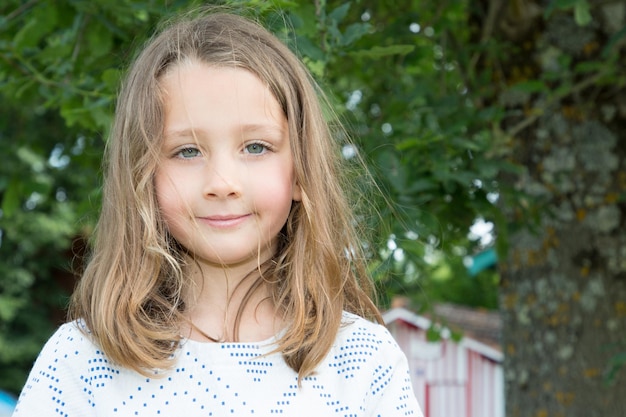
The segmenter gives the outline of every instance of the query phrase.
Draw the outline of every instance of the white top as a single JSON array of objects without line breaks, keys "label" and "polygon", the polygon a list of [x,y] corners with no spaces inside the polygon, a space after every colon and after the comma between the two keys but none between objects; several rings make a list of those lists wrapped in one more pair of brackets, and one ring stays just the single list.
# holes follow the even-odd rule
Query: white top
[{"label": "white top", "polygon": [[406,416],[423,417],[413,392],[406,358],[386,328],[345,312],[344,323],[331,350],[314,375],[304,378],[299,389],[296,373],[284,361],[280,353],[259,356],[272,350],[274,339],[256,343],[205,343],[184,339],[176,354],[176,366],[169,372],[155,372],[155,377],[149,378],[111,363],[90,338],[80,331],[76,322],[62,325],[43,348],[22,391],[13,417],[35,417],[60,416],[75,417],[170,416],[174,417],[245,416],[340,416],[345,417],[368,416]]}]

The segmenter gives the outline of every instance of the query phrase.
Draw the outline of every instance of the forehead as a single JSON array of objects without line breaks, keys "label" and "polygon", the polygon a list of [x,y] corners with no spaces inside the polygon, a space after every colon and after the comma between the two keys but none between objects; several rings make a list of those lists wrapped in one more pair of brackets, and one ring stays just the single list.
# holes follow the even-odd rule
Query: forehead
[{"label": "forehead", "polygon": [[164,128],[166,134],[201,127],[205,128],[213,126],[217,129],[235,125],[243,127],[247,130],[286,130],[286,118],[281,107],[268,87],[253,73],[242,68],[210,65],[195,61],[186,61],[171,68],[162,76],[160,83],[163,94],[163,101],[165,113]]}]

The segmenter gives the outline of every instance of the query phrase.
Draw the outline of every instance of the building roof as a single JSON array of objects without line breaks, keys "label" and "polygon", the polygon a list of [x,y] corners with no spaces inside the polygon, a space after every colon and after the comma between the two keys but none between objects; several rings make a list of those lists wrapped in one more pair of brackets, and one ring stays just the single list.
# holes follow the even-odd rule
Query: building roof
[{"label": "building roof", "polygon": [[[501,325],[501,319],[494,319],[493,315],[486,311],[474,311],[470,308],[444,304],[434,310],[435,322],[441,324],[446,329],[461,331],[463,335],[460,344],[494,361],[499,362],[503,360],[502,350],[499,342],[493,342],[493,332],[498,332],[496,339],[499,340],[499,333]],[[399,306],[383,313],[383,318],[386,324],[390,324],[395,321],[400,320],[410,325],[426,331],[434,321],[430,318],[417,314]],[[443,337],[449,337],[450,332],[442,331]],[[483,333],[491,337],[482,338]]]},{"label": "building roof", "polygon": [[499,312],[480,308],[474,308],[447,303],[435,304],[433,310],[433,319],[448,327],[452,330],[462,332],[465,336],[473,338],[496,349],[501,350],[501,344],[502,322]]}]

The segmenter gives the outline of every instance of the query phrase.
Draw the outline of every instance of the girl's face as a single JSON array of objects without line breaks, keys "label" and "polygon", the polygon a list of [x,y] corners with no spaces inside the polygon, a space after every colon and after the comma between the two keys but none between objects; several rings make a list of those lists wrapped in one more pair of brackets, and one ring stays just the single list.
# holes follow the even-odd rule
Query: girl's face
[{"label": "girl's face", "polygon": [[287,121],[278,103],[267,87],[251,72],[241,69],[225,67],[214,67],[198,62],[179,64],[165,75],[161,82],[165,92],[165,118],[161,160],[157,169],[155,180],[158,203],[170,233],[202,262],[221,267],[244,267],[249,270],[274,256],[278,234],[286,222],[293,200],[300,200],[300,190],[294,179],[292,154],[290,148]]}]

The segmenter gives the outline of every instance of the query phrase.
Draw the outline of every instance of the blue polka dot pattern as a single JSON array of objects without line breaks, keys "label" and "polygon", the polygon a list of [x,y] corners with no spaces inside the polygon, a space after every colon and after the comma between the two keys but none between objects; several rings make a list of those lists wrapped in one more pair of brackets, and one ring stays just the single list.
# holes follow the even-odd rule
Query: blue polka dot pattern
[{"label": "blue polka dot pattern", "polygon": [[172,370],[156,372],[149,378],[111,363],[92,341],[78,329],[76,322],[63,325],[48,342],[42,351],[21,394],[14,417],[36,416],[40,417],[135,416],[180,416],[184,417],[225,416],[340,416],[344,417],[379,416],[407,416],[422,417],[410,381],[406,359],[389,333],[384,327],[347,313],[334,346],[313,375],[302,379],[299,387],[297,374],[287,366],[280,354],[269,354],[273,348],[272,342],[215,344],[184,340],[175,357],[176,365]]}]

